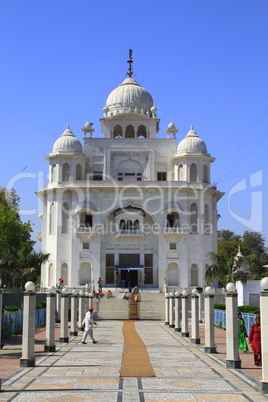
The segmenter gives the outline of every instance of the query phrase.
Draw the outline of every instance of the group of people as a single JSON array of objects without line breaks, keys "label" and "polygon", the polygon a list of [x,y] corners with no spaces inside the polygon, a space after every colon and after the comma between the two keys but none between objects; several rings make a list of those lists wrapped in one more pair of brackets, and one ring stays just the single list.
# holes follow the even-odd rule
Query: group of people
[{"label": "group of people", "polygon": [[248,352],[247,335],[248,337],[248,341],[254,354],[254,363],[257,367],[262,365],[261,352],[261,332],[260,319],[260,315],[257,316],[254,323],[251,325],[250,330],[248,335],[246,329],[244,320],[241,313],[238,313],[238,347],[241,351]]}]

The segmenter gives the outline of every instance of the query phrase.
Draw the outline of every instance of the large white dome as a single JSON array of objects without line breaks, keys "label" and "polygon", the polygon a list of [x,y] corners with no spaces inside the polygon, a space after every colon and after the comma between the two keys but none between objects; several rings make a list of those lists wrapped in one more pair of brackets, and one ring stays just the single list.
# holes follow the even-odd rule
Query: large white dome
[{"label": "large white dome", "polygon": [[63,133],[60,138],[58,138],[54,144],[53,148],[52,153],[62,153],[60,152],[67,153],[65,152],[72,153],[82,153],[82,146],[80,142],[74,135],[68,126],[66,130]]},{"label": "large white dome", "polygon": [[207,154],[207,148],[205,143],[196,133],[193,128],[191,128],[184,139],[179,143],[177,149],[177,153],[194,153],[199,152],[197,153]]},{"label": "large white dome", "polygon": [[106,101],[105,107],[103,109],[106,115],[110,116],[115,115],[119,113],[137,113],[146,114],[149,118],[154,114],[156,109],[154,105],[153,99],[149,92],[139,85],[132,77],[128,77],[116,88],[110,93]]}]

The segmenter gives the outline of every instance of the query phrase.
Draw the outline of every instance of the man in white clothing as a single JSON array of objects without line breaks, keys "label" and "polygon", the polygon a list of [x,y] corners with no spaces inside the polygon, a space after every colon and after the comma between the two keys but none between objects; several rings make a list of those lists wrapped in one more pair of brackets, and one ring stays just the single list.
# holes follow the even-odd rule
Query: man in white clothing
[{"label": "man in white clothing", "polygon": [[82,325],[84,325],[85,326],[84,333],[82,340],[82,344],[86,344],[86,342],[85,342],[88,335],[89,335],[93,342],[93,344],[96,344],[98,342],[94,339],[93,334],[93,330],[92,328],[93,324],[96,324],[93,319],[93,307],[90,306],[89,308],[88,306],[88,310],[86,314],[82,323]]}]

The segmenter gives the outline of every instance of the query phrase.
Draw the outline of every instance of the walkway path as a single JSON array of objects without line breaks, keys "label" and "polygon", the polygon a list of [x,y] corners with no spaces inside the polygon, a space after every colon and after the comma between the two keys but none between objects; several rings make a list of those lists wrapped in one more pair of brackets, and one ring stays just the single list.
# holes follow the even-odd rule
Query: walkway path
[{"label": "walkway path", "polygon": [[[225,331],[216,329],[216,338],[219,348],[219,353],[212,355],[203,353],[203,345],[193,345],[160,322],[146,321],[135,321],[135,328],[146,347],[156,377],[128,377],[120,378],[121,363],[124,350],[124,342],[122,330],[124,321],[100,321],[94,333],[98,343],[85,345],[81,344],[81,335],[70,338],[70,342],[65,344],[57,344],[57,351],[53,353],[40,353],[44,346],[44,331],[39,331],[36,347],[37,348],[36,368],[19,368],[18,356],[13,360],[18,362],[18,367],[13,369],[13,373],[7,377],[2,369],[5,364],[9,346],[7,343],[0,353],[1,376],[3,380],[0,395],[0,401],[40,401],[71,402],[96,401],[100,400],[109,402],[150,401],[238,401],[268,401],[267,397],[258,391],[261,374],[261,369],[254,366],[252,353],[241,353],[242,365],[247,368],[239,370],[227,369],[224,362],[225,356]],[[203,323],[200,328],[200,335],[203,343]],[[15,351],[18,355],[19,345]]]}]

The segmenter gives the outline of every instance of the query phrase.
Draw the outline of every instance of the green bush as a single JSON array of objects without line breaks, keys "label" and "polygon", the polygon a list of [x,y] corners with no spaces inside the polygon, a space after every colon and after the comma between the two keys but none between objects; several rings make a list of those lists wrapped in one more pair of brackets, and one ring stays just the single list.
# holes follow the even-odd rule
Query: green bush
[{"label": "green bush", "polygon": [[41,302],[38,302],[42,304],[42,308],[46,308],[46,301],[39,301]]},{"label": "green bush", "polygon": [[215,304],[214,305],[214,309],[225,310],[226,310],[226,305],[224,304],[217,303]]},{"label": "green bush", "polygon": [[12,305],[11,306],[7,306],[3,308],[3,311],[6,312],[18,311],[19,309],[19,307]]},{"label": "green bush", "polygon": [[36,305],[36,309],[42,309],[43,307],[42,302],[37,302]]},{"label": "green bush", "polygon": [[241,312],[254,314],[258,314],[260,313],[260,309],[256,306],[248,305],[244,305],[246,306],[238,306],[238,311]]}]

